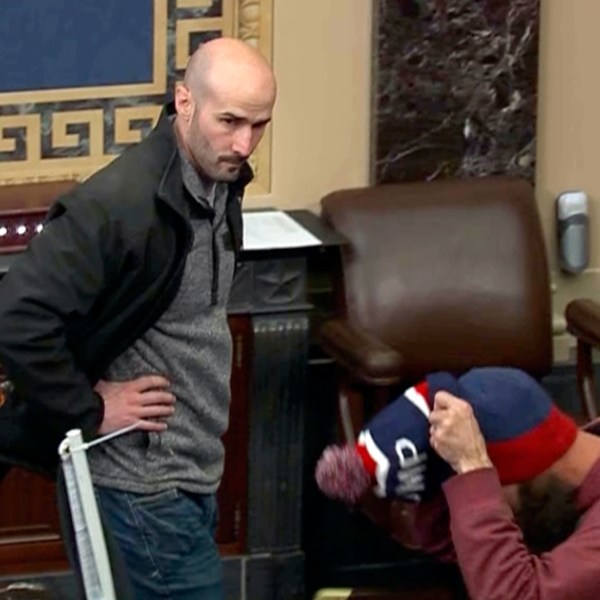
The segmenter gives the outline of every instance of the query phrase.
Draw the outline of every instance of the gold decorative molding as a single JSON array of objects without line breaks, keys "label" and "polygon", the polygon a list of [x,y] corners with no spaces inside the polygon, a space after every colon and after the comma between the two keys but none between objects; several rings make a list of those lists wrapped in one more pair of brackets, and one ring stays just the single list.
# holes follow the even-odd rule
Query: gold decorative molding
[{"label": "gold decorative molding", "polygon": [[257,45],[260,36],[261,10],[260,2],[257,0],[240,0],[239,9],[239,38],[253,45]]},{"label": "gold decorative molding", "polygon": [[15,152],[17,149],[17,143],[15,138],[6,137],[7,130],[15,130],[24,132],[25,143],[27,144],[27,161],[31,164],[36,164],[41,159],[41,120],[39,115],[33,114],[22,115],[0,116],[0,152]]},{"label": "gold decorative molding", "polygon": [[234,32],[234,36],[245,41],[255,47],[271,62],[272,58],[272,23],[273,7],[272,0],[237,0],[236,5],[236,28]]},{"label": "gold decorative molding", "polygon": [[132,121],[137,120],[142,120],[149,121],[154,126],[158,119],[162,108],[159,104],[152,106],[119,107],[115,109],[114,134],[116,144],[132,144],[139,143],[142,138],[142,131],[132,128]]},{"label": "gold decorative molding", "polygon": [[212,0],[177,0],[177,8],[210,8],[212,4]]},{"label": "gold decorative molding", "polygon": [[[236,4],[234,36],[248,43],[256,48],[272,63],[272,23],[273,7],[272,0],[237,0]],[[271,127],[269,126],[266,131],[264,137],[251,158],[250,163],[254,171],[255,177],[248,190],[248,195],[268,194],[271,189]]]},{"label": "gold decorative molding", "polygon": [[[220,0],[220,15],[209,9],[217,5],[215,0],[177,0],[173,5],[167,0],[154,0],[152,81],[147,83],[37,90],[0,93],[0,147],[0,185],[66,179],[82,180],[106,165],[127,147],[140,141],[143,135],[156,121],[165,100],[185,68],[194,38],[213,34],[240,38],[257,48],[271,63],[272,57],[272,0]],[[270,170],[271,137],[269,128],[250,161],[255,173],[255,179],[248,190],[248,194],[264,194],[270,191]],[[168,35],[171,28],[175,38],[170,43]]]},{"label": "gold decorative molding", "polygon": [[231,35],[232,27],[232,15],[228,14],[223,5],[223,17],[178,20],[176,24],[176,67],[179,71],[185,69],[190,52],[190,35],[194,33],[218,31],[225,35]]},{"label": "gold decorative molding", "polygon": [[77,134],[68,133],[68,126],[75,124],[83,124],[87,125],[89,129],[88,140],[89,149],[88,153],[90,157],[101,158],[104,153],[103,148],[104,125],[103,120],[103,109],[93,109],[91,110],[84,110],[60,112],[52,114],[52,148],[78,148],[81,144],[81,136]]}]

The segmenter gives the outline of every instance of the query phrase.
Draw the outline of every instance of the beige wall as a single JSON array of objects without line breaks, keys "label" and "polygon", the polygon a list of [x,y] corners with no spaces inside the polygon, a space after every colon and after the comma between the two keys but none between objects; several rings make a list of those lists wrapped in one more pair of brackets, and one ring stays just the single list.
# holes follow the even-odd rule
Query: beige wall
[{"label": "beige wall", "polygon": [[[570,299],[586,295],[596,296],[600,300],[600,242],[598,238],[600,223],[600,37],[598,29],[600,18],[600,2],[596,0],[541,0],[541,26],[538,127],[536,189],[545,229],[551,267],[553,271],[556,345],[554,358],[559,362],[569,360],[573,341],[570,336],[560,335],[564,330],[563,308]],[[591,255],[590,268],[583,274],[576,276],[563,275],[557,268],[554,216],[554,201],[561,192],[570,189],[584,189],[589,196],[591,217]]]},{"label": "beige wall", "polygon": [[279,87],[278,98],[272,124],[272,194],[250,197],[245,200],[245,207],[274,206],[281,208],[307,208],[317,211],[320,197],[331,190],[367,184],[369,175],[371,62],[371,2],[367,0],[274,0],[273,60]]}]

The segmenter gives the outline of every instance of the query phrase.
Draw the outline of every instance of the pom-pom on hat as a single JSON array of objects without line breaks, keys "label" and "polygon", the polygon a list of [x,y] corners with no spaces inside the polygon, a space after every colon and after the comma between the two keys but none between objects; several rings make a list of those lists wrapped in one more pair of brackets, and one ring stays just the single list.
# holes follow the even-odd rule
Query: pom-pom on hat
[{"label": "pom-pom on hat", "polygon": [[319,487],[328,497],[345,501],[350,504],[355,503],[369,488],[371,484],[371,478],[363,463],[362,458],[355,448],[349,445],[343,446],[331,446],[325,449],[319,462],[315,474],[316,480]]},{"label": "pom-pom on hat", "polygon": [[[452,473],[451,468],[434,452],[429,443],[429,414],[433,405],[433,397],[429,395],[427,381],[423,382],[409,389],[374,416],[359,436],[356,446],[331,446],[326,449],[317,464],[315,474],[318,486],[324,494],[330,498],[352,504],[371,488],[378,497],[395,497],[410,501],[419,501],[433,491],[438,490],[441,482]],[[349,460],[348,454],[354,454],[354,460]]]},{"label": "pom-pom on hat", "polygon": [[437,491],[442,483],[453,471],[429,446],[429,415],[433,408],[435,394],[442,389],[469,402],[472,406],[487,446],[488,453],[503,485],[529,480],[543,472],[567,452],[575,440],[577,428],[574,422],[557,408],[543,388],[531,377],[522,371],[509,368],[486,367],[473,369],[457,379],[449,373],[442,372],[429,375],[424,381],[411,388],[375,416],[361,433],[355,447],[329,447],[318,462],[316,472],[317,482],[323,493],[332,498],[353,503],[371,487],[376,495],[418,501]]}]

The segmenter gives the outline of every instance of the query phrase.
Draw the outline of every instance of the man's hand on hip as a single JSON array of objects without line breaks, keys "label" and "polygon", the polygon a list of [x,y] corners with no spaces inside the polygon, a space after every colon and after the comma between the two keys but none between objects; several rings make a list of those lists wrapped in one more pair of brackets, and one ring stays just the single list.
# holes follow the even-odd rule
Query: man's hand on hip
[{"label": "man's hand on hip", "polygon": [[164,431],[168,426],[163,420],[172,415],[174,411],[175,396],[169,391],[170,383],[166,378],[158,375],[146,375],[130,381],[118,382],[100,380],[93,389],[102,396],[104,403],[104,418],[99,429],[99,434],[104,435],[135,424],[139,430],[159,432]]}]

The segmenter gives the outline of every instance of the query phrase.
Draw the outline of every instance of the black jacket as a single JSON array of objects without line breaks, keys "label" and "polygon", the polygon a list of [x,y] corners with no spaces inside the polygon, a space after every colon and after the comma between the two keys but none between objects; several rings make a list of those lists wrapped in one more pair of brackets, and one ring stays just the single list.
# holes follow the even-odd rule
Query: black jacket
[{"label": "black jacket", "polygon": [[[55,203],[51,209],[43,232],[34,238],[26,252],[16,261],[0,284],[0,360],[15,390],[0,410],[0,461],[47,469],[56,465],[56,448],[66,431],[76,427],[82,429],[86,438],[95,435],[103,417],[103,402],[92,388],[110,363],[157,320],[176,295],[193,237],[188,214],[190,201],[183,185],[179,155],[167,106],[153,132],[144,140]],[[245,186],[253,176],[246,164],[238,181],[230,185],[226,212],[231,244],[238,253],[242,240],[241,198]]]}]

